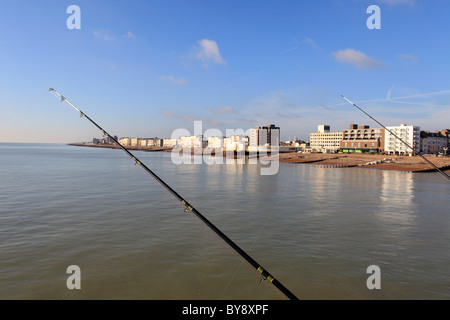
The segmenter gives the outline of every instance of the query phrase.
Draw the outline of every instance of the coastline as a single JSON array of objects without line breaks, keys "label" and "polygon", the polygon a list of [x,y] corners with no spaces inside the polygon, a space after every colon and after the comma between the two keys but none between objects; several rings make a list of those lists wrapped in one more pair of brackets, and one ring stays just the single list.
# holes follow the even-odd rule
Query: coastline
[{"label": "coastline", "polygon": [[[168,152],[172,151],[172,147],[142,147],[138,146],[132,147],[134,146],[128,146],[127,149],[130,150],[140,151],[155,152]],[[87,147],[98,148],[119,149],[121,148],[116,145],[104,144],[80,143],[70,143],[67,145],[74,146]]]},{"label": "coastline", "polygon": [[[292,153],[290,154],[280,154],[280,162],[299,163],[310,163],[333,167],[355,167],[388,170],[392,170],[412,172],[435,172],[436,170],[420,157],[416,156],[412,157],[408,156],[388,155],[353,154],[300,154]],[[426,158],[440,169],[443,171],[450,171],[450,157],[438,157],[427,155]]]},{"label": "coastline", "polygon": [[[295,163],[314,164],[329,167],[346,168],[353,167],[400,171],[411,172],[433,172],[437,171],[433,168],[419,156],[409,157],[411,156],[383,155],[359,154],[324,154],[316,153],[304,154],[292,152],[293,153],[279,153],[279,162]],[[430,155],[426,155],[426,158],[443,171],[450,172],[450,157],[437,157]],[[151,152],[171,152],[173,147],[146,147],[136,146],[134,147],[127,147],[128,150]],[[71,143],[67,145],[75,146],[99,148],[120,149],[117,145],[113,145]],[[226,156],[226,152],[224,152],[224,157]]]}]

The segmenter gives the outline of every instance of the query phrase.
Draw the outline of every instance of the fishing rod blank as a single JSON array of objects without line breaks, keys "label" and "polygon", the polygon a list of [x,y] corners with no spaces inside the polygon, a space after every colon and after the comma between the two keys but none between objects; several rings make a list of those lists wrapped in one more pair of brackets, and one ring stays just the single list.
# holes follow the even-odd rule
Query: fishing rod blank
[{"label": "fishing rod blank", "polygon": [[242,257],[253,267],[259,272],[262,281],[266,280],[278,289],[288,298],[292,300],[297,300],[299,299],[249,255],[236,244],[212,223],[188,202],[157,175],[151,170],[107,132],[95,122],[58,92],[52,88],[48,89],[63,102],[68,104],[80,113],[80,117],[84,117],[88,120],[103,133],[103,135],[108,137],[130,157],[134,161],[136,165],[139,165],[185,206],[185,211],[190,211],[195,214],[198,218],[221,238]]},{"label": "fishing rod blank", "polygon": [[418,155],[428,163],[438,172],[443,175],[443,176],[449,180],[450,180],[450,176],[448,175],[440,169],[434,164],[421,154],[419,153],[406,142],[378,121],[354,103],[341,94],[341,97],[358,109],[365,114],[374,121],[386,130],[410,149],[414,152],[413,153]]}]

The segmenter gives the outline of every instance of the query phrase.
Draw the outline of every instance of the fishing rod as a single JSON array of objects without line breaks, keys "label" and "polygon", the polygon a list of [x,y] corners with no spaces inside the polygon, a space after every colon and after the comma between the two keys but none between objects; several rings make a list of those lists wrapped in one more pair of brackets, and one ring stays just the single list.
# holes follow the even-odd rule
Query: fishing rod
[{"label": "fishing rod", "polygon": [[158,182],[178,200],[185,206],[185,212],[190,211],[194,214],[207,226],[222,239],[236,252],[250,264],[259,274],[261,281],[267,281],[279,290],[288,298],[292,300],[297,300],[299,299],[280,282],[234,242],[220,230],[186,200],[173,189],[157,175],[144,164],[113,137],[88,116],[55,90],[52,88],[48,89],[51,92],[63,102],[65,102],[80,113],[80,117],[84,117],[88,120],[106,136],[125,152],[135,163],[135,164],[140,166]]},{"label": "fishing rod", "polygon": [[448,175],[440,169],[434,164],[421,154],[419,153],[406,142],[402,139],[399,137],[393,132],[387,128],[382,124],[354,103],[341,94],[341,97],[358,109],[378,124],[399,140],[410,149],[414,152],[413,153],[418,155],[428,163],[438,172],[442,175],[449,180],[450,180],[450,176]]}]

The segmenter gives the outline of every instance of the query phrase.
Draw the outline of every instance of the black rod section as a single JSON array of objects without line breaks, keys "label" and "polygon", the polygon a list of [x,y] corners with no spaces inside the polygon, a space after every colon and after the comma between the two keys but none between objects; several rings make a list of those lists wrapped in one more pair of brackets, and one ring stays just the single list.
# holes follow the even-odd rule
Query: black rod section
[{"label": "black rod section", "polygon": [[88,116],[55,90],[51,88],[48,90],[61,99],[62,102],[66,101],[71,106],[79,112],[81,117],[85,117],[89,121],[102,132],[104,136],[107,136],[131,158],[156,180],[187,208],[185,210],[189,210],[195,214],[198,218],[221,238],[253,267],[261,274],[261,279],[268,281],[281,291],[286,297],[292,300],[298,300],[298,298],[282,284],[257,262],[235,243],[212,223],[180,195],[144,164],[128,150],[123,146],[113,137]]}]

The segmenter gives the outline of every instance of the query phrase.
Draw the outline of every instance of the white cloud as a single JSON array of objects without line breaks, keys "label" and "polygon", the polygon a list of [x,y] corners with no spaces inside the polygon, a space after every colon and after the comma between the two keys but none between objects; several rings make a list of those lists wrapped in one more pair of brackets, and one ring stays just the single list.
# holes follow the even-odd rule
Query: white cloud
[{"label": "white cloud", "polygon": [[317,49],[318,48],[319,48],[317,44],[316,45],[315,41],[310,38],[306,37],[305,40],[307,42],[312,46]]},{"label": "white cloud", "polygon": [[93,33],[93,35],[99,38],[107,41],[111,41],[115,39],[109,34],[109,32],[102,30],[94,30]]},{"label": "white cloud", "polygon": [[130,31],[129,31],[122,37],[126,38],[131,39],[136,39],[136,36]]},{"label": "white cloud", "polygon": [[[115,40],[114,36],[112,36],[110,32],[105,30],[94,30],[92,33],[94,36],[100,39],[102,39],[106,41],[113,41]],[[127,32],[127,33],[122,36],[122,38],[132,39],[136,39],[136,36],[130,31]]]},{"label": "white cloud", "polygon": [[165,116],[170,118],[174,118],[177,117],[173,112],[164,110],[160,112]]},{"label": "white cloud", "polygon": [[237,113],[235,109],[233,107],[229,106],[220,106],[218,107],[212,107],[208,108],[210,111],[216,115],[228,114],[232,114]]},{"label": "white cloud", "polygon": [[384,62],[375,59],[366,55],[365,53],[349,48],[350,49],[341,50],[331,53],[338,62],[343,63],[349,64],[361,69],[371,69],[373,70],[382,68],[384,66]]},{"label": "white cloud", "polygon": [[213,40],[203,39],[199,41],[198,42],[199,47],[196,48],[196,52],[195,57],[203,62],[204,66],[207,66],[209,62],[215,63],[218,64],[226,64],[219,51],[219,49],[217,43]]},{"label": "white cloud", "polygon": [[399,57],[400,58],[406,62],[406,63],[410,64],[414,64],[418,62],[418,57],[413,55],[407,54],[400,54]]},{"label": "white cloud", "polygon": [[176,84],[181,85],[188,83],[184,77],[177,79],[175,77],[171,76],[160,76],[160,79],[163,80],[168,80]]},{"label": "white cloud", "polygon": [[[446,95],[450,95],[450,90],[443,90],[439,91],[425,93],[422,93],[412,94],[404,96],[400,96],[395,98],[393,98],[389,101],[393,101],[395,99],[401,99],[428,98],[434,96]],[[392,88],[390,91],[391,94],[392,90]]]}]

